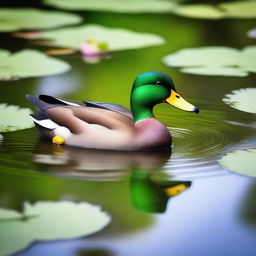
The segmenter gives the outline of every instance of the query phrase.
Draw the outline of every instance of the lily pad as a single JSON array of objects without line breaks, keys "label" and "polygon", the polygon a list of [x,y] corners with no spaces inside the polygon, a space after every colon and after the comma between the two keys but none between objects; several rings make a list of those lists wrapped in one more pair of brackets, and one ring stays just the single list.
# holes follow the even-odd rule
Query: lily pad
[{"label": "lily pad", "polygon": [[33,122],[29,116],[32,112],[30,109],[26,108],[20,108],[19,106],[3,104],[4,103],[0,104],[0,132],[7,132],[20,130],[30,128],[34,126]]},{"label": "lily pad", "polygon": [[228,104],[232,107],[239,110],[247,112],[256,114],[256,106],[255,102],[256,96],[256,88],[244,88],[246,89],[234,90],[230,93],[232,94],[226,94],[224,99],[222,100],[227,104]]},{"label": "lily pad", "polygon": [[108,28],[98,25],[89,24],[77,27],[67,28],[60,29],[47,32],[43,32],[39,34],[40,39],[52,40],[52,45],[60,47],[72,48],[76,49],[80,49],[83,43],[88,40],[96,40],[101,42],[105,42],[108,46],[110,51],[114,51],[130,49],[134,49],[163,44],[165,42],[163,38],[157,35],[152,34],[142,33],[132,31],[125,29]]},{"label": "lily pad", "polygon": [[[85,202],[81,203],[67,202],[69,201],[55,202],[46,201],[44,202],[38,202],[33,205],[29,203],[25,203],[22,218],[19,218],[19,213],[16,213],[18,218],[14,219],[9,218],[8,220],[1,219],[0,224],[0,255],[9,255],[25,248],[35,241],[47,241],[59,239],[74,239],[92,234],[101,230],[109,223],[111,219],[109,215],[101,210],[99,206],[95,206]],[[13,211],[6,211],[5,213],[9,213],[11,218],[13,216]],[[25,220],[23,216],[28,216]],[[5,214],[5,218],[9,216]]]},{"label": "lily pad", "polygon": [[70,65],[63,61],[46,55],[38,51],[28,49],[17,52],[13,54],[6,50],[1,49],[0,52],[0,80],[15,80],[20,78],[41,76],[57,74],[65,72],[70,69]]},{"label": "lily pad", "polygon": [[8,220],[15,219],[21,219],[23,215],[20,213],[14,210],[8,209],[6,209],[0,208],[0,221],[2,221],[6,219]]},{"label": "lily pad", "polygon": [[174,13],[178,15],[187,17],[191,18],[206,19],[219,19],[223,18],[224,15],[220,10],[213,6],[205,4],[191,4],[189,5],[182,5],[177,7],[174,11]]},{"label": "lily pad", "polygon": [[17,31],[15,30],[26,29],[32,30],[39,29],[48,29],[66,25],[71,25],[80,23],[81,19],[78,15],[72,14],[56,11],[47,11],[35,9],[18,9],[0,8],[0,31],[2,32]]},{"label": "lily pad", "polygon": [[218,9],[219,8],[226,14],[225,17],[232,18],[256,18],[256,1],[252,0],[250,1],[238,1],[222,3],[218,5]]},{"label": "lily pad", "polygon": [[55,7],[70,10],[78,10],[76,11],[84,10],[101,11],[105,11],[125,13],[162,13],[171,12],[176,5],[177,4],[173,3],[178,1],[152,0],[127,0],[123,1],[117,0],[77,0],[73,1],[67,0],[46,0],[45,3]]},{"label": "lily pad", "polygon": [[183,16],[191,18],[206,19],[211,19],[234,18],[256,18],[256,1],[235,1],[237,2],[233,2],[221,3],[217,5],[199,4],[180,5],[175,8],[173,13]]},{"label": "lily pad", "polygon": [[180,70],[185,73],[204,75],[210,75],[233,76],[241,76],[239,77],[247,76],[250,71],[256,73],[256,46],[247,47],[240,51],[240,50],[228,47],[217,47],[207,47],[193,48],[183,49],[178,51],[163,58],[163,62],[167,65],[173,67],[184,67]]},{"label": "lily pad", "polygon": [[256,177],[256,149],[247,149],[245,150],[239,150],[229,153],[224,156],[219,160],[219,164],[223,167],[233,172],[249,176]]}]

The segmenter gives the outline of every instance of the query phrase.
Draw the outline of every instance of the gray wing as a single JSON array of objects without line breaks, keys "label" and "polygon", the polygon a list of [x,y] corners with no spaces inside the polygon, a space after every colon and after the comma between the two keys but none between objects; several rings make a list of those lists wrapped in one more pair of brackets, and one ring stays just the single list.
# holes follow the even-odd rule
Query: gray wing
[{"label": "gray wing", "polygon": [[39,109],[39,113],[41,117],[46,115],[45,111],[50,108],[61,106],[66,107],[91,107],[104,109],[116,112],[125,116],[133,120],[133,116],[130,110],[120,105],[116,104],[107,103],[92,101],[73,101],[55,97],[47,95],[39,95],[39,97],[38,98],[30,95],[27,95],[27,99]]},{"label": "gray wing", "polygon": [[107,103],[91,101],[84,101],[84,102],[88,107],[92,107],[105,109],[116,112],[120,114],[124,115],[129,118],[133,120],[133,116],[130,110],[122,106],[117,104]]}]

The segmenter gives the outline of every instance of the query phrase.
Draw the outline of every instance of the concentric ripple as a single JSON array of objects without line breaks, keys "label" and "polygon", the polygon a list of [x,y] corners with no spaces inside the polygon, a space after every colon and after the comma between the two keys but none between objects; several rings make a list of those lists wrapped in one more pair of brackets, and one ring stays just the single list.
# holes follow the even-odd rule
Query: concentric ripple
[{"label": "concentric ripple", "polygon": [[[172,158],[168,161],[164,167],[164,169],[169,175],[179,179],[184,178],[189,179],[228,174],[228,172],[220,167],[217,163],[217,160],[224,154],[232,149],[241,147],[246,140],[253,141],[248,139],[251,135],[255,134],[255,130],[251,127],[247,125],[241,126],[236,125],[231,122],[227,122],[225,118],[239,118],[239,114],[238,116],[221,109],[216,110],[212,107],[209,109],[204,109],[201,111],[201,115],[187,115],[181,118],[178,112],[173,115],[168,115],[164,114],[160,115],[160,119],[164,120],[164,123],[169,125],[169,129],[173,138],[173,151]],[[248,123],[254,120],[246,120]],[[185,127],[183,128],[175,128],[177,127]],[[253,144],[256,144],[255,139]]]}]

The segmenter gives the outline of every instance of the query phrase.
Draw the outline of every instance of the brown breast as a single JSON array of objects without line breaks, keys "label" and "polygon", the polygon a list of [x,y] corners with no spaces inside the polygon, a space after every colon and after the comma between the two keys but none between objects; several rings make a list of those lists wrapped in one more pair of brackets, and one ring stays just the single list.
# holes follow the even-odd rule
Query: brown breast
[{"label": "brown breast", "polygon": [[168,130],[161,122],[154,118],[148,118],[135,124],[136,136],[136,141],[139,149],[151,149],[164,148],[171,147],[172,143],[172,140],[170,132]]}]

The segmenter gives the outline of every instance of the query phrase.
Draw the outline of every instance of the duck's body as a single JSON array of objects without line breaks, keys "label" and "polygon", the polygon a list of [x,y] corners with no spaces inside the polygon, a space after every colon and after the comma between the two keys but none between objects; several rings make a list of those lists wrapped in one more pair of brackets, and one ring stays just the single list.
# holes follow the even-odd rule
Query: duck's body
[{"label": "duck's body", "polygon": [[[172,142],[170,133],[163,124],[154,118],[147,119],[135,124],[126,118],[117,117],[122,123],[118,122],[111,126],[111,129],[105,126],[100,122],[97,124],[89,124],[84,125],[84,130],[79,134],[74,134],[66,139],[66,143],[70,145],[88,148],[102,149],[119,150],[146,150],[161,149],[171,147]],[[103,114],[107,111],[100,110]],[[77,111],[74,109],[71,110],[75,113]],[[91,110],[96,112],[94,108]],[[97,117],[95,116],[97,121],[98,121]],[[121,121],[125,121],[125,125],[123,122]]]},{"label": "duck's body", "polygon": [[[170,98],[170,93],[163,99],[157,99],[155,94],[160,90],[150,92],[148,101],[143,96],[143,91],[148,86],[148,90],[153,90],[155,86],[153,83],[147,84],[142,84],[143,88],[141,90],[140,83],[135,81],[131,98],[131,111],[119,105],[106,103],[85,101],[81,102],[77,102],[61,99],[46,95],[40,95],[38,99],[32,96],[28,96],[28,100],[39,108],[39,116],[31,115],[43,137],[51,139],[55,136],[60,136],[64,138],[65,144],[78,147],[115,150],[127,150],[131,151],[138,150],[146,150],[161,149],[171,147],[172,141],[170,133],[166,127],[159,121],[155,119],[152,113],[153,106],[166,98]],[[146,79],[159,82],[162,75],[167,80],[172,82],[170,78],[164,74],[159,72],[147,72]],[[193,111],[194,105],[187,111]],[[172,90],[172,93],[178,94]],[[156,87],[160,88],[158,84]]]}]

